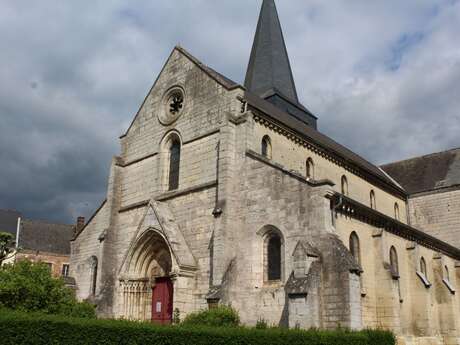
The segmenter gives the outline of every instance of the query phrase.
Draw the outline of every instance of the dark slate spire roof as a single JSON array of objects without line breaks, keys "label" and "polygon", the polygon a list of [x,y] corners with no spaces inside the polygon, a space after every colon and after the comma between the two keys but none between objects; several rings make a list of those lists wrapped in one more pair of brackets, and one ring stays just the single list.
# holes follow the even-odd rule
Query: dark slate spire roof
[{"label": "dark slate spire roof", "polygon": [[276,7],[274,0],[264,0],[261,11],[246,77],[245,84],[249,91],[260,95],[271,89],[275,89],[293,101],[298,102],[298,98],[287,51]]},{"label": "dark slate spire roof", "polygon": [[283,35],[282,30],[274,0],[264,0],[262,5],[250,59],[245,80],[245,86],[247,90],[255,94],[310,125],[316,128],[316,117],[309,112],[304,106],[299,103],[297,92]]}]

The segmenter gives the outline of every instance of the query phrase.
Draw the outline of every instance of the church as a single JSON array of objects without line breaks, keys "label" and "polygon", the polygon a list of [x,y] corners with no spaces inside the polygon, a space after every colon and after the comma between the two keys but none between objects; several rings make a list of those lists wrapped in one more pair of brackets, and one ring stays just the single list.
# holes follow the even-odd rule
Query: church
[{"label": "church", "polygon": [[460,284],[460,148],[378,167],[317,130],[318,118],[299,100],[274,0],[264,0],[262,6],[244,85],[236,83],[199,61],[182,47],[175,47],[126,132],[120,138],[121,153],[112,160],[106,198],[85,226],[80,227],[71,244],[70,276],[75,279],[77,298],[93,302],[103,317],[170,323],[175,313],[183,318],[188,313],[221,305],[230,305],[238,311],[244,324],[255,325],[258,320],[284,327],[334,329],[338,327],[354,329],[379,328],[393,330],[402,345],[460,344],[460,301],[457,291]]}]

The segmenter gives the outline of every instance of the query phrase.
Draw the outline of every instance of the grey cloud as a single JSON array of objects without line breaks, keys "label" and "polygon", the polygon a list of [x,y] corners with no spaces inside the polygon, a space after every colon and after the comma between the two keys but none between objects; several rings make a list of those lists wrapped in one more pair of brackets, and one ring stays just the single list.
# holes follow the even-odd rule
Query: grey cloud
[{"label": "grey cloud", "polygon": [[[6,0],[0,6],[0,140],[0,208],[17,208],[27,216],[70,222],[79,214],[89,216],[105,196],[109,163],[112,156],[119,151],[117,136],[125,131],[174,45],[179,43],[203,61],[236,81],[243,81],[260,5],[257,1],[237,1],[183,0],[178,2],[137,0],[128,2],[99,0],[88,2]],[[460,145],[458,137],[460,106],[457,95],[460,88],[460,55],[456,40],[460,19],[460,3],[452,0],[420,0],[370,2],[362,0],[352,2],[313,0],[277,1],[299,92],[306,106],[319,116],[321,130],[376,163],[380,163]],[[421,34],[421,39],[408,45],[400,44],[403,38]]]}]

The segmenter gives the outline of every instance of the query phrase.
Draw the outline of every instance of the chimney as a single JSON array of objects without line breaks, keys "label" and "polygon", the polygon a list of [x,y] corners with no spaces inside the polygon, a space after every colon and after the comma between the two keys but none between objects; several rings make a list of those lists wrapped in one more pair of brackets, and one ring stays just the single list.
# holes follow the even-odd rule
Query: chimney
[{"label": "chimney", "polygon": [[77,218],[76,229],[76,234],[77,234],[84,228],[85,224],[85,217],[80,216],[80,217]]}]

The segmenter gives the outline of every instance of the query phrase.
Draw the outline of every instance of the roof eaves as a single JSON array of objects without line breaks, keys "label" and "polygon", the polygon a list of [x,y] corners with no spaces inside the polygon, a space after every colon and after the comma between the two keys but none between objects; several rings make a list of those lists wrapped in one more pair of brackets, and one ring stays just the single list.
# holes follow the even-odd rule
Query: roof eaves
[{"label": "roof eaves", "polygon": [[[309,142],[313,143],[323,150],[339,157],[346,162],[362,171],[366,172],[402,197],[407,197],[407,192],[398,185],[393,182],[393,180],[388,178],[386,174],[383,174],[379,168],[366,160],[352,151],[323,134],[305,125],[300,121],[256,95],[246,92],[246,100],[250,105],[269,117],[285,126],[291,130],[297,133],[302,137],[306,138]],[[339,152],[330,145],[321,142],[321,137],[325,141],[329,141],[344,151],[349,152],[349,156],[356,156],[356,159],[347,156]],[[365,166],[356,160],[360,159],[368,165],[374,167],[375,172]],[[297,125],[287,123],[286,118],[288,118],[292,121],[297,123]],[[309,131],[317,137],[316,139],[308,133],[306,133]],[[278,116],[273,112],[279,112]],[[256,103],[258,102],[263,104],[263,106]],[[257,102],[253,102],[256,98]]]},{"label": "roof eaves", "polygon": [[220,73],[211,68],[204,64],[198,59],[181,46],[174,47],[185,56],[198,67],[206,74],[223,87],[228,90],[232,90],[238,88],[245,90],[245,88],[241,85],[226,77]]},{"label": "roof eaves", "polygon": [[401,222],[384,214],[340,193],[336,193],[331,197],[336,204],[341,200],[343,204],[347,204],[353,207],[351,208],[346,207],[342,208],[338,208],[338,212],[347,213],[356,217],[361,214],[374,221],[377,226],[400,237],[416,242],[428,248],[441,252],[458,260],[460,260],[460,249],[457,248],[439,239],[409,225]]}]

